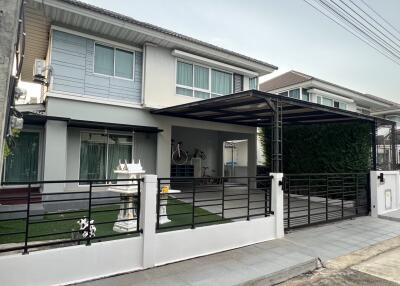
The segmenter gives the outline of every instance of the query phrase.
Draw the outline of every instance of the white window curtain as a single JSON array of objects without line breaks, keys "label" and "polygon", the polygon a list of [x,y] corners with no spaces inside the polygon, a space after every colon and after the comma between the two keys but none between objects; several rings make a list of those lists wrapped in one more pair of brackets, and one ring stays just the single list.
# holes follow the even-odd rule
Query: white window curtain
[{"label": "white window curtain", "polygon": [[195,65],[194,68],[194,87],[206,90],[209,90],[209,69],[207,68]]},{"label": "white window curtain", "polygon": [[96,43],[95,48],[95,55],[94,72],[102,74],[114,76],[114,48],[105,46]]},{"label": "white window curtain", "polygon": [[328,106],[332,107],[333,105],[333,100],[329,98],[325,98],[325,96],[322,101],[322,104]]},{"label": "white window curtain", "polygon": [[132,160],[132,136],[126,136],[116,135],[110,134],[108,141],[108,178],[113,179],[117,178],[117,176],[114,172],[119,163],[119,161],[124,162],[125,160],[130,164]]},{"label": "white window curtain", "polygon": [[85,180],[89,179],[98,180],[102,180],[106,179],[106,171],[107,149],[107,135],[102,134],[86,133],[82,133],[81,136],[80,164],[80,180]]},{"label": "white window curtain", "polygon": [[212,96],[217,96],[230,94],[232,91],[232,75],[228,73],[220,71],[214,70],[212,70],[212,80],[211,78],[212,86],[211,88]]},{"label": "white window curtain", "polygon": [[191,87],[193,86],[193,65],[191,64],[186,63],[182,62],[178,62],[177,69],[177,84],[180,85]]},{"label": "white window curtain", "polygon": [[83,132],[81,135],[80,168],[79,172],[81,180],[91,179],[96,180],[115,179],[116,175],[113,172],[121,159],[122,162],[126,161],[131,164],[133,151],[132,136],[127,135],[105,134],[91,133]]},{"label": "white window curtain", "polygon": [[133,53],[131,52],[124,51],[116,48],[115,53],[115,76],[129,79],[133,79]]}]

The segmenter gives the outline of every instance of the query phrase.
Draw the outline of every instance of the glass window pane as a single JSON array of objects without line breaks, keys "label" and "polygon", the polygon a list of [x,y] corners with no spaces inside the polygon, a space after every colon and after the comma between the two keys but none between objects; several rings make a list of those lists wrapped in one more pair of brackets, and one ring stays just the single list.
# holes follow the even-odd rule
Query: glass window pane
[{"label": "glass window pane", "polygon": [[110,47],[107,47],[102,45],[96,44],[95,47],[94,72],[107,75],[113,75],[114,73],[114,49]]},{"label": "glass window pane", "polygon": [[322,104],[322,98],[319,96],[317,96],[317,102],[318,104]]},{"label": "glass window pane", "polygon": [[212,80],[211,78],[212,87],[211,91],[214,93],[224,95],[230,94],[232,91],[232,75],[228,73],[215,70],[212,70]]},{"label": "glass window pane", "polygon": [[287,92],[283,92],[279,93],[279,95],[284,96],[288,97],[286,96],[288,96],[288,92],[286,91]]},{"label": "glass window pane", "polygon": [[119,161],[123,162],[127,161],[128,163],[132,163],[132,136],[126,136],[116,135],[110,134],[108,141],[108,178],[113,179],[117,178],[117,174],[114,173],[114,170],[118,167]]},{"label": "glass window pane", "polygon": [[345,110],[347,109],[347,104],[342,102],[339,102],[339,108]]},{"label": "glass window pane", "polygon": [[194,95],[197,98],[207,99],[210,98],[210,94],[206,92],[196,91],[195,90]]},{"label": "glass window pane", "polygon": [[178,62],[177,65],[177,84],[187,86],[193,87],[193,65],[191,64],[186,63],[182,62]]},{"label": "glass window pane", "polygon": [[209,69],[204,67],[194,65],[194,87],[208,90],[209,88]]},{"label": "glass window pane", "polygon": [[307,89],[302,88],[302,100],[309,101],[310,101],[310,96],[307,90]]},{"label": "glass window pane", "polygon": [[30,181],[38,181],[38,169],[39,147],[39,133],[35,132],[21,132],[18,137],[14,139],[15,141],[15,147],[12,151],[12,154],[6,158],[5,177],[5,181],[25,182]]},{"label": "glass window pane", "polygon": [[81,133],[81,139],[80,162],[80,180],[91,179],[105,179],[106,177],[107,136],[103,134],[87,133]]},{"label": "glass window pane", "polygon": [[257,90],[258,88],[258,78],[256,77],[252,78],[250,78],[249,83],[249,85],[250,89],[254,89]]},{"label": "glass window pane", "polygon": [[115,55],[115,76],[120,77],[131,79],[133,79],[133,53],[117,49],[116,48]]},{"label": "glass window pane", "polygon": [[193,90],[179,87],[176,87],[176,94],[188,96],[193,97]]},{"label": "glass window pane", "polygon": [[323,98],[322,103],[323,105],[330,106],[332,107],[333,105],[333,100],[328,98]]},{"label": "glass window pane", "polygon": [[290,90],[289,93],[289,97],[297,99],[300,99],[300,89],[293,89],[295,90]]}]

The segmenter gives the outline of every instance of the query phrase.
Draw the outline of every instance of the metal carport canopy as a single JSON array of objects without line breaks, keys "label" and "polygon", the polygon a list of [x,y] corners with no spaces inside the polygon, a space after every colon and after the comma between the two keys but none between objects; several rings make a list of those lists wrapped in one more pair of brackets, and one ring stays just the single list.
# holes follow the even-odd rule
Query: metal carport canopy
[{"label": "metal carport canopy", "polygon": [[280,102],[282,107],[281,112],[283,124],[302,124],[325,123],[342,122],[356,120],[361,120],[368,121],[372,123],[377,122],[390,125],[395,123],[385,119],[345,110],[287,97],[255,90],[250,90],[237,93],[175,106],[154,110],[151,113],[163,115],[209,121],[232,124],[260,127],[271,125],[273,122],[274,109],[275,103]]}]

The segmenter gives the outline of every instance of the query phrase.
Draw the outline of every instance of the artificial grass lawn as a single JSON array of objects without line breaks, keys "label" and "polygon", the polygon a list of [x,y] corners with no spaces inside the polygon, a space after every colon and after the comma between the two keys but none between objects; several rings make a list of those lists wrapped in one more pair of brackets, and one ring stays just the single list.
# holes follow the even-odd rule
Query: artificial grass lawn
[{"label": "artificial grass lawn", "polygon": [[[61,239],[65,240],[72,238],[71,231],[78,231],[79,227],[76,222],[81,218],[88,216],[87,210],[79,210],[64,214],[50,213],[44,214],[42,218],[34,220],[32,217],[29,229],[29,236],[33,236],[63,232],[70,232],[65,234],[59,234],[30,238],[29,241],[45,241]],[[192,214],[174,215],[172,214],[188,213],[192,212],[192,205],[174,198],[168,197],[167,213],[171,222],[166,224],[160,225],[161,231],[165,231],[191,227],[186,225],[192,224]],[[100,207],[92,209],[92,218],[96,227],[96,237],[108,235],[120,234],[113,231],[113,227],[114,223],[117,218],[119,210],[119,205],[111,207]],[[18,243],[24,241],[24,234],[5,236],[1,236],[2,233],[25,232],[25,219],[20,219],[0,222],[0,244],[11,243]],[[229,220],[224,220],[219,216],[196,206],[195,211],[195,216],[200,216],[195,219],[195,223],[201,223],[201,225],[214,224],[229,222]],[[113,237],[101,239],[102,240],[118,239],[126,236],[122,235]],[[64,221],[54,221],[60,219],[69,219]],[[102,222],[108,222],[110,223],[97,225]],[[130,234],[131,237],[139,234]],[[35,223],[42,221],[44,223]],[[97,212],[99,211],[107,211],[105,212]],[[96,242],[96,238],[92,239]]]},{"label": "artificial grass lawn", "polygon": [[[30,238],[29,241],[43,241],[61,239],[72,239],[72,231],[78,231],[79,227],[77,221],[81,218],[89,216],[87,210],[77,210],[75,211],[67,211],[70,212],[65,214],[49,213],[45,214],[39,219],[30,218],[31,223],[29,227],[29,236],[34,236],[48,234],[52,233],[69,232],[64,234],[59,234]],[[119,206],[114,206],[112,207],[100,207],[92,209],[92,218],[96,227],[96,237],[113,234],[117,234],[112,229],[119,211]],[[15,243],[24,241],[24,234],[13,235],[9,236],[1,236],[4,233],[18,232],[25,231],[25,219],[20,219],[11,221],[1,222],[0,225],[0,243]],[[96,223],[107,222],[109,221],[114,221],[106,224],[97,225]],[[64,221],[56,221],[54,220],[69,219]],[[98,213],[97,211],[107,211]]]},{"label": "artificial grass lawn", "polygon": [[[160,231],[165,231],[177,229],[190,228],[192,223],[192,205],[171,197],[169,197],[168,200],[167,211],[168,217],[171,221],[171,222],[160,225]],[[210,212],[204,209],[199,207],[195,207],[195,226],[201,226],[213,224],[218,224],[230,222],[230,220],[223,220],[221,216]]]}]

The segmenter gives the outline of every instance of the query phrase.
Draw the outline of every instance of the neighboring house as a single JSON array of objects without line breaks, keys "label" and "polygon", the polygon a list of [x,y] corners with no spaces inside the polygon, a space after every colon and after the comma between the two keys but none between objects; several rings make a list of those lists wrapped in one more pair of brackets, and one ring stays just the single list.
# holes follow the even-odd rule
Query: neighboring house
[{"label": "neighboring house", "polygon": [[277,94],[329,106],[370,115],[378,115],[391,120],[400,122],[400,104],[381,98],[368,94],[361,93],[315,77],[311,76],[293,70],[266,81],[260,84],[259,89],[263,91]]},{"label": "neighboring house", "polygon": [[[260,83],[259,90],[277,94],[324,105],[337,108],[385,118],[397,122],[397,128],[400,124],[400,104],[375,96],[358,92],[345,87],[340,86],[303,73],[292,70],[262,83]],[[391,152],[389,146],[385,147],[379,142],[378,153],[378,163],[387,162]],[[380,131],[384,133],[378,133],[379,137],[387,137],[384,131]],[[262,156],[258,158],[258,161],[263,161]],[[397,160],[400,159],[400,154],[397,154]]]},{"label": "neighboring house", "polygon": [[[190,152],[197,148],[208,154],[202,165],[217,175],[223,175],[223,142],[230,140],[247,140],[248,175],[255,175],[256,128],[175,118],[151,114],[150,110],[258,88],[258,77],[276,70],[275,66],[204,42],[81,2],[69,0],[29,0],[26,9],[26,51],[22,75],[22,81],[33,82],[32,70],[36,58],[45,60],[48,85],[44,87],[40,104],[16,106],[24,115],[24,129],[17,139],[13,154],[5,160],[5,181],[63,180],[114,178],[113,172],[119,160],[136,161],[141,160],[146,172],[169,177],[171,166],[171,140],[182,141],[184,149]],[[50,186],[46,191],[56,191],[64,189],[64,184]],[[79,184],[66,184],[65,189],[76,190]]]}]

